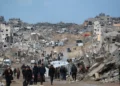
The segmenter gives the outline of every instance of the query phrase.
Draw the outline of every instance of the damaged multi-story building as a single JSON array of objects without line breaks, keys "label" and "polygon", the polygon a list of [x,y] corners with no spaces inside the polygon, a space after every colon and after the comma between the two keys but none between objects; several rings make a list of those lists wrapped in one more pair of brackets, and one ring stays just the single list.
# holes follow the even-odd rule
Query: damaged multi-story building
[{"label": "damaged multi-story building", "polygon": [[0,24],[0,37],[1,35],[0,39],[2,39],[0,41],[3,42],[7,42],[11,43],[12,41],[12,29],[9,25],[5,24]]}]

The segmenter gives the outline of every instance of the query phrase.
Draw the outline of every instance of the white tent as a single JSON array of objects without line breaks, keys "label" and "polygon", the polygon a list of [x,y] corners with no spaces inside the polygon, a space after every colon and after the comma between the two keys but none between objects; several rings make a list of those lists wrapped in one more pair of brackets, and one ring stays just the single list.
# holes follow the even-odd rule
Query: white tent
[{"label": "white tent", "polygon": [[69,63],[66,61],[53,61],[49,64],[53,65],[56,69],[56,67],[67,66]]},{"label": "white tent", "polygon": [[49,77],[48,73],[49,71],[49,70],[46,66],[45,68],[46,70],[45,77]]}]

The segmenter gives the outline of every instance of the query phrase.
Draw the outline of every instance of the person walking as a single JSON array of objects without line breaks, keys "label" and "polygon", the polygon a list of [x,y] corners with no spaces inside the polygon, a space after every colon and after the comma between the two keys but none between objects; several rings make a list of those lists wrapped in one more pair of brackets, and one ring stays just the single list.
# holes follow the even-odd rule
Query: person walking
[{"label": "person walking", "polygon": [[60,72],[61,78],[62,80],[66,80],[67,69],[63,66],[60,68]]},{"label": "person walking", "polygon": [[51,85],[53,85],[53,81],[55,73],[55,69],[52,64],[49,69],[49,73]]},{"label": "person walking", "polygon": [[24,63],[21,67],[22,70],[27,67],[25,65]]},{"label": "person walking", "polygon": [[15,77],[16,75],[16,67],[13,72],[14,74]]},{"label": "person walking", "polygon": [[26,66],[25,77],[25,81],[27,84],[31,84],[30,83],[32,79],[32,71],[29,66],[27,68]]},{"label": "person walking", "polygon": [[63,66],[61,66],[60,69],[60,79],[63,80]]},{"label": "person walking", "polygon": [[38,81],[37,77],[38,79],[38,67],[36,63],[35,64],[33,68],[34,81],[35,86],[36,85]]},{"label": "person walking", "polygon": [[12,77],[13,73],[13,72],[9,66],[4,72],[3,74],[5,77],[6,82],[6,86],[10,86],[11,84],[11,80],[13,80],[13,75]]},{"label": "person walking", "polygon": [[26,68],[25,66],[22,70],[23,79],[25,79],[25,76]]},{"label": "person walking", "polygon": [[63,66],[63,80],[66,80],[67,70],[65,66]]},{"label": "person walking", "polygon": [[38,73],[40,76],[41,81],[40,79],[41,85],[43,85],[44,78],[44,75],[46,71],[46,70],[43,64],[40,64],[40,67],[38,67]]},{"label": "person walking", "polygon": [[73,64],[71,68],[71,72],[73,80],[76,81],[77,69],[77,67]]},{"label": "person walking", "polygon": [[58,67],[57,70],[57,78],[60,79],[60,67]]},{"label": "person walking", "polygon": [[20,69],[18,67],[16,70],[17,75],[17,79],[19,79],[20,75]]}]

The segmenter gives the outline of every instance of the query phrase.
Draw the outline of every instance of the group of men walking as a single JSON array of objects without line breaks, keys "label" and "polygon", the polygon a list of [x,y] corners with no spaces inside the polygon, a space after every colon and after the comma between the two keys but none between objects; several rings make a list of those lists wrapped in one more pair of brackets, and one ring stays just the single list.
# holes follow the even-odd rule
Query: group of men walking
[{"label": "group of men walking", "polygon": [[24,80],[23,85],[23,86],[27,86],[29,84],[37,84],[37,83],[39,80],[39,78],[42,86],[43,84],[43,83],[45,80],[44,73],[45,75],[46,70],[43,64],[40,64],[38,67],[37,64],[35,64],[32,70],[29,66],[22,65],[24,66],[20,67],[22,68],[22,72]]},{"label": "group of men walking", "polygon": [[[33,68],[32,68],[29,66],[22,65],[22,66],[21,68],[24,81],[23,82],[23,86],[28,86],[30,83],[30,85],[35,84],[36,86],[37,82],[40,82],[42,86],[44,81],[45,81],[45,77],[46,69],[44,65],[42,64],[38,65],[35,63]],[[49,70],[48,74],[50,78],[51,85],[53,85],[53,79],[56,78],[63,80],[66,80],[67,73],[68,69],[67,71],[66,67],[62,66],[58,68],[54,68],[54,67],[52,64],[50,67],[49,65]],[[5,75],[6,82],[6,86],[10,86],[11,82],[11,81],[13,78],[13,73],[15,77],[16,76],[16,72],[18,72],[17,75],[17,79],[19,79],[20,75],[20,71],[18,67],[18,69],[14,69],[13,72],[9,66],[4,72],[3,75]],[[77,68],[74,64],[71,68],[71,72],[70,73],[74,81],[75,80],[76,82]]]}]

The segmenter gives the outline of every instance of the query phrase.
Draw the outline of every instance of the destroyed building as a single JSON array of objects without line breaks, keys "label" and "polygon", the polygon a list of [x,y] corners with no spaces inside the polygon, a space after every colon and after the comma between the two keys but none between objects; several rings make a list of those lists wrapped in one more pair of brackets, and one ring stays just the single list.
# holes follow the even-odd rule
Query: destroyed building
[{"label": "destroyed building", "polygon": [[11,43],[12,41],[12,30],[10,26],[5,24],[0,24],[0,30],[1,42],[7,42]]}]

